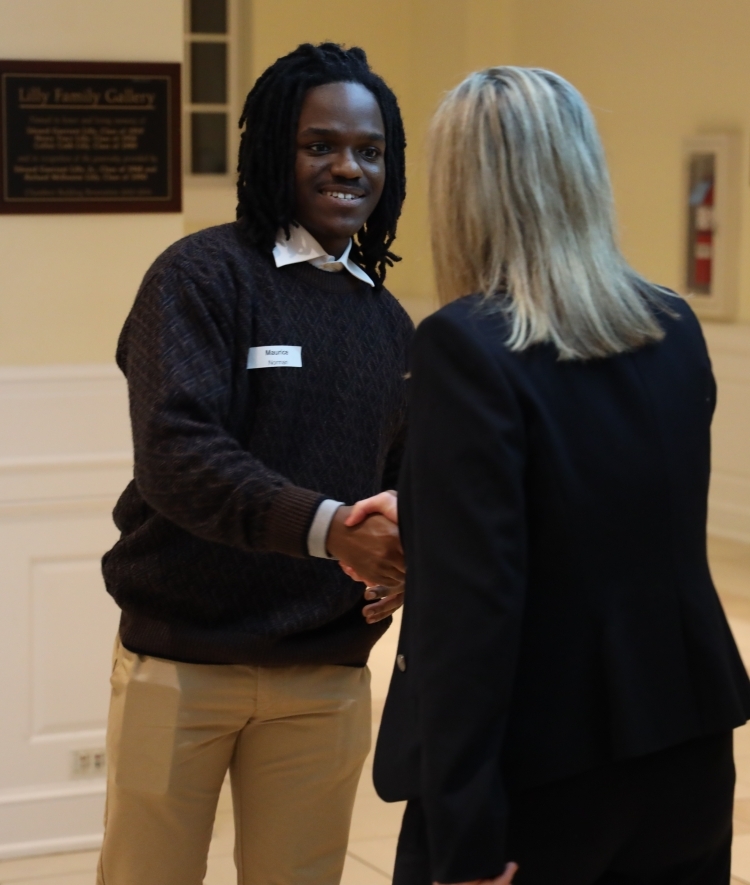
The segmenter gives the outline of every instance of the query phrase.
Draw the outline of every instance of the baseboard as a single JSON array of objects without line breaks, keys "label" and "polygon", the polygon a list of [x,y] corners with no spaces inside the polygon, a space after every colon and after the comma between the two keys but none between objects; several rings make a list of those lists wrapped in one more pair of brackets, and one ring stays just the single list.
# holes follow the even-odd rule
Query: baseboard
[{"label": "baseboard", "polygon": [[96,850],[102,846],[103,832],[54,839],[37,840],[12,844],[6,844],[0,845],[0,860],[7,860],[22,857]]},{"label": "baseboard", "polygon": [[100,846],[103,832],[103,814],[106,783],[102,777],[94,780],[6,790],[0,793],[0,859],[52,853],[92,850]]}]

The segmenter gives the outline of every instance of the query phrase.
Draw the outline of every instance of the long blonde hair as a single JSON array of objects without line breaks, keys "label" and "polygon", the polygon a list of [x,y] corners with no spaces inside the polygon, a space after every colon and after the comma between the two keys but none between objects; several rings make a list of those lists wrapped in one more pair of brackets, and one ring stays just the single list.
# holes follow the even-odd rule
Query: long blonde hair
[{"label": "long blonde hair", "polygon": [[510,322],[509,347],[520,351],[537,342],[553,342],[562,359],[588,359],[627,351],[664,337],[651,305],[653,289],[628,266],[616,243],[611,188],[603,152],[592,115],[581,95],[566,80],[547,70],[497,66],[472,74],[445,97],[434,117],[430,133],[430,203],[433,251],[439,298],[443,304],[470,293],[484,293],[486,304],[506,311]]}]

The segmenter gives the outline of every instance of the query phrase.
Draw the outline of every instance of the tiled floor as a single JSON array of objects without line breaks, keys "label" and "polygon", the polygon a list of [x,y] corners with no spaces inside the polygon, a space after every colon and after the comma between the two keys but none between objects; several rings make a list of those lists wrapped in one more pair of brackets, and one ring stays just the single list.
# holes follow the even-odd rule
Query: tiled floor
[{"label": "tiled floor", "polygon": [[[384,885],[389,882],[402,810],[402,805],[387,805],[379,800],[372,787],[369,760],[360,785],[355,808],[349,849],[342,885]],[[711,545],[712,571],[743,656],[750,667],[750,547],[723,540],[714,540]],[[0,862],[0,885],[94,885],[97,854],[93,851]],[[735,836],[733,854],[733,885],[750,885],[750,724],[736,731],[735,746],[738,774],[735,809]],[[233,828],[229,795],[225,790],[221,798],[205,885],[232,885],[236,882],[232,855]],[[388,660],[395,637],[389,637],[388,643],[374,659],[374,682],[382,686],[387,678]]]}]

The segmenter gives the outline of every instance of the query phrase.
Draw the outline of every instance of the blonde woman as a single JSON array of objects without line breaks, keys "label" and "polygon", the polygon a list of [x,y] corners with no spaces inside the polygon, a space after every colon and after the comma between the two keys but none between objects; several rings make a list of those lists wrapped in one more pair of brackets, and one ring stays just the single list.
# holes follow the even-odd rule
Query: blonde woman
[{"label": "blonde woman", "polygon": [[732,731],[750,716],[750,686],[708,572],[705,538],[710,426],[716,391],[700,326],[684,300],[645,281],[630,269],[616,246],[609,180],[593,119],[578,91],[557,75],[543,70],[501,67],[473,74],[445,98],[432,124],[431,199],[434,256],[442,308],[420,325],[413,350],[410,432],[398,497],[407,568],[406,602],[400,646],[377,748],[374,781],[384,800],[408,799],[396,865],[394,885],[511,881],[521,885],[722,885],[728,884],[733,781]]}]

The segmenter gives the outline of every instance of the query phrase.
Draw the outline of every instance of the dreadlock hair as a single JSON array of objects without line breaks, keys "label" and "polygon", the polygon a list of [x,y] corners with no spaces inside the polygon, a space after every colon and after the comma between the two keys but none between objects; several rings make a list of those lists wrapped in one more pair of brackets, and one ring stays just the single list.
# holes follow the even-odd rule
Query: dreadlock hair
[{"label": "dreadlock hair", "polygon": [[390,251],[405,195],[405,135],[397,98],[384,81],[370,69],[365,51],[358,47],[347,48],[327,42],[317,45],[306,43],[274,62],[258,79],[247,97],[239,123],[242,132],[239,152],[237,193],[238,197],[237,217],[253,245],[265,251],[272,251],[280,228],[289,236],[295,208],[294,172],[296,153],[296,132],[305,95],[312,88],[331,83],[348,82],[361,84],[373,94],[379,105],[385,128],[385,185],[380,201],[352,244],[352,258],[382,287],[388,267],[401,259]]}]

